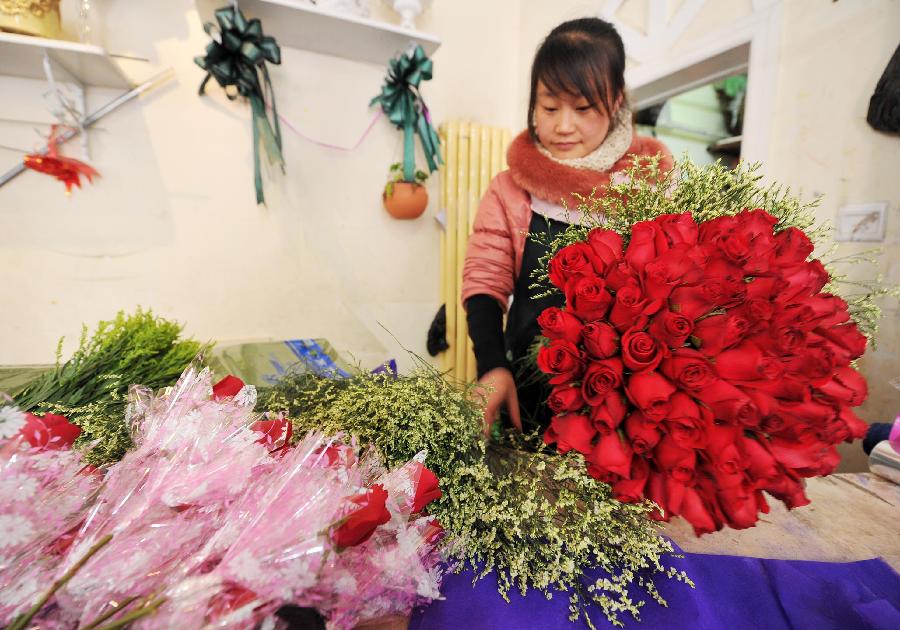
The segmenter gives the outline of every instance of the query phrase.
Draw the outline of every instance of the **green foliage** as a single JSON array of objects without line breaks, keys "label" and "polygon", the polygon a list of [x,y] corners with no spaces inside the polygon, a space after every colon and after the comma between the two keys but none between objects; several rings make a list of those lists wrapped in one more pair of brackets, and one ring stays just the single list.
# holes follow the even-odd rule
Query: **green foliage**
[{"label": "green foliage", "polygon": [[[534,286],[544,290],[543,296],[555,292],[547,275],[548,262],[560,248],[586,239],[588,232],[595,227],[611,229],[620,234],[626,248],[633,224],[665,214],[689,212],[698,223],[723,216],[736,214],[744,209],[762,208],[778,219],[774,229],[778,232],[789,227],[800,228],[817,245],[823,244],[831,234],[831,228],[825,224],[817,224],[814,210],[819,201],[803,202],[786,187],[776,183],[763,185],[758,164],[741,163],[733,170],[719,162],[711,165],[698,166],[685,157],[676,162],[675,168],[667,173],[661,173],[658,157],[641,159],[625,173],[621,183],[612,183],[599,194],[596,190],[588,197],[578,196],[580,203],[575,207],[584,217],[581,225],[573,224],[555,238],[550,240],[546,234],[532,234],[534,238],[548,246],[549,250],[534,273]],[[882,286],[879,280],[871,282],[851,282],[837,271],[838,265],[869,260],[862,256],[822,261],[834,278],[827,289],[848,301],[851,316],[865,335],[872,339],[876,333],[881,311],[875,300],[886,295],[897,295],[897,289]]]},{"label": "green foliage", "polygon": [[87,327],[83,327],[79,347],[68,361],[63,363],[61,358],[62,338],[58,346],[56,367],[29,384],[14,397],[17,404],[23,411],[60,413],[82,429],[75,446],[93,445],[85,457],[88,462],[98,464],[118,460],[132,444],[129,431],[123,420],[128,389],[134,383],[155,389],[172,384],[195,356],[209,347],[192,340],[179,340],[182,326],[139,309],[132,316],[120,311],[113,320],[100,322],[90,338]]},{"label": "green foliage", "polygon": [[393,196],[394,188],[395,183],[405,182],[420,185],[424,184],[428,177],[428,173],[421,170],[415,170],[414,181],[408,181],[404,179],[403,172],[403,166],[400,162],[391,164],[389,172],[389,179],[385,186],[384,191],[385,196],[389,197]]},{"label": "green foliage", "polygon": [[[473,384],[456,387],[438,373],[424,365],[408,376],[358,374],[346,379],[330,379],[307,373],[290,373],[272,389],[260,391],[257,410],[288,411],[298,437],[313,429],[331,434],[342,430],[356,437],[364,445],[373,444],[390,467],[407,461],[423,449],[428,451],[427,465],[439,476],[443,497],[429,507],[448,532],[447,553],[459,562],[458,569],[469,566],[484,575],[494,569],[504,598],[511,589],[538,589],[550,597],[554,591],[569,591],[571,618],[577,620],[589,600],[601,606],[609,620],[621,626],[620,613],[627,612],[637,617],[642,600],[632,601],[627,591],[628,584],[642,585],[649,597],[660,600],[650,576],[661,573],[690,582],[684,575],[664,569],[660,557],[673,551],[669,542],[659,536],[654,524],[646,516],[650,505],[630,505],[613,500],[609,486],[587,476],[581,456],[560,456],[525,450],[536,445],[508,435],[504,443],[486,446],[481,434],[483,411]],[[601,566],[612,576],[595,584],[582,583],[584,570]]]}]

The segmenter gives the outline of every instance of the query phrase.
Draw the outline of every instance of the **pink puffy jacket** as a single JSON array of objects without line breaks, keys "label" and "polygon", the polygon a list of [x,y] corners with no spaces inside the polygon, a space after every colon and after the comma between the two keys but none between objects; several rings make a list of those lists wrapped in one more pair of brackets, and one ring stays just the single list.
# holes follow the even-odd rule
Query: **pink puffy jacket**
[{"label": "pink puffy jacket", "polygon": [[555,204],[567,203],[570,208],[578,203],[571,193],[588,196],[595,187],[599,191],[608,184],[613,173],[629,169],[632,165],[633,156],[650,156],[662,153],[661,167],[666,171],[673,167],[672,155],[662,143],[652,138],[635,136],[625,156],[618,160],[608,171],[603,172],[572,168],[561,164],[542,154],[525,131],[510,144],[507,159],[509,169],[498,174],[492,181],[479,206],[472,233],[469,237],[463,271],[461,297],[463,304],[472,296],[482,294],[496,298],[505,312],[521,269],[525,242],[532,216],[531,195]]}]

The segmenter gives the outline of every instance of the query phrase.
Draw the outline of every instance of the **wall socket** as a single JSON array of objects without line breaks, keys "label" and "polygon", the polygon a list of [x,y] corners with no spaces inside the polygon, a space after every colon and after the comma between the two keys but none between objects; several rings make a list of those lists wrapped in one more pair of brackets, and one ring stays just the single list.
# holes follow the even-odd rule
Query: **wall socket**
[{"label": "wall socket", "polygon": [[879,242],[884,240],[886,216],[889,202],[884,201],[855,204],[847,204],[839,207],[837,215],[837,227],[835,235],[835,241],[866,242]]}]

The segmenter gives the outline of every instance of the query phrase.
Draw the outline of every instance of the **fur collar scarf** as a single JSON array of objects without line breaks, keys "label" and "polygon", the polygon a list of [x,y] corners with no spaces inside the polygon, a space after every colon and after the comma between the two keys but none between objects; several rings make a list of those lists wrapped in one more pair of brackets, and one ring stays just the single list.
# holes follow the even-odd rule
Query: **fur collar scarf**
[{"label": "fur collar scarf", "polygon": [[515,138],[508,149],[507,161],[513,181],[531,195],[554,204],[564,203],[570,208],[574,208],[578,202],[571,193],[589,196],[592,190],[609,184],[611,175],[616,172],[626,170],[632,165],[632,155],[651,156],[661,153],[663,157],[660,163],[662,170],[666,171],[672,169],[673,161],[671,154],[664,144],[653,138],[634,135],[630,146],[624,155],[614,163],[609,170],[601,171],[574,168],[560,163],[543,154],[525,130]]}]

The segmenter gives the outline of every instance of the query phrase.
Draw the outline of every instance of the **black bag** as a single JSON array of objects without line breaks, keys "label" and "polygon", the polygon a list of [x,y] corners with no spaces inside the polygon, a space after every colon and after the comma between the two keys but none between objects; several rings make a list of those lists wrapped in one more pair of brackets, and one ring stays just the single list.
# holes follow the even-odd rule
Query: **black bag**
[{"label": "black bag", "polygon": [[900,45],[898,47],[887,66],[876,87],[875,91],[870,100],[866,121],[875,129],[884,132],[900,133]]}]

